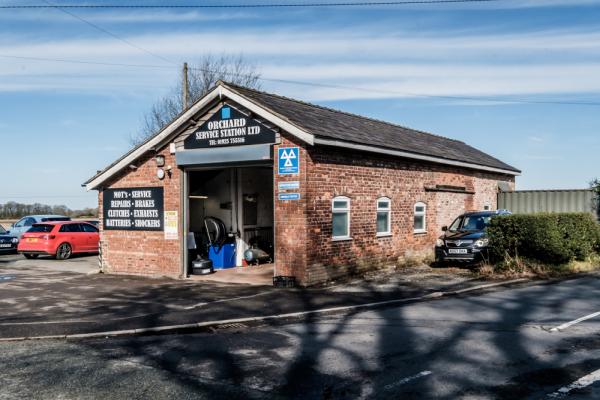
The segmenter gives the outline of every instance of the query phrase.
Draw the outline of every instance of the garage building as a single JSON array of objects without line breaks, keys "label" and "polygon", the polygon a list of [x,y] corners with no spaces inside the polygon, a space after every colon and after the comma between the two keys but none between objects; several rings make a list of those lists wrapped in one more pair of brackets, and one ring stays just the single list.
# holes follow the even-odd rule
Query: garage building
[{"label": "garage building", "polygon": [[215,87],[158,133],[95,175],[84,184],[88,190],[98,190],[101,221],[101,261],[103,272],[183,278],[189,275],[194,246],[201,250],[206,217],[219,218],[229,233],[230,256],[237,267],[245,264],[243,257],[246,248],[259,248],[269,255],[275,276],[293,276],[301,285],[312,285],[396,261],[400,258],[429,255],[442,227],[466,210],[496,209],[498,188],[514,189],[514,180],[519,170],[462,142],[393,124],[219,81]]}]

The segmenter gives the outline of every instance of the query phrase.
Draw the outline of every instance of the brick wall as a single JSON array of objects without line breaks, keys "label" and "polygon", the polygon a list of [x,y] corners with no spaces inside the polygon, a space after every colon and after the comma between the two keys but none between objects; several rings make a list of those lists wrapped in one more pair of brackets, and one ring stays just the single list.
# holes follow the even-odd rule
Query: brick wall
[{"label": "brick wall", "polygon": [[[493,210],[496,206],[497,180],[514,183],[514,177],[424,163],[418,163],[391,157],[349,152],[331,147],[314,147],[304,156],[310,159],[306,192],[307,220],[307,267],[303,283],[309,285],[374,268],[386,263],[396,262],[399,257],[424,256],[431,253],[436,238],[440,235],[442,226],[451,223],[454,218],[466,210],[483,209],[484,205],[490,205]],[[351,199],[350,224],[350,240],[332,241],[332,224],[331,201],[336,196],[346,196]],[[391,236],[376,237],[376,200],[380,197],[391,198]],[[427,206],[427,233],[413,233],[413,209],[416,202],[424,202]],[[464,187],[475,194],[454,193],[424,190],[437,185],[448,185]]]},{"label": "brick wall", "polygon": [[[179,240],[164,240],[164,232],[148,231],[137,231],[103,230],[101,221],[101,237],[102,267],[104,271],[108,273],[142,275],[147,276],[166,276],[176,278],[181,276],[181,244]],[[164,211],[176,211],[181,219],[180,192],[181,172],[176,168],[175,157],[165,148],[159,154],[165,156],[165,165],[173,167],[171,177],[166,176],[161,182],[156,176],[156,167],[153,154],[142,158],[134,163],[138,168],[134,170],[129,168],[116,177],[104,188],[157,187],[164,187]],[[103,216],[102,203],[102,191],[99,191],[99,215]],[[179,226],[181,238],[181,220]]]},{"label": "brick wall", "polygon": [[[279,176],[274,165],[275,257],[275,275],[294,275],[301,284],[310,285],[395,262],[400,257],[425,255],[431,252],[434,241],[439,236],[441,226],[449,224],[459,214],[468,209],[482,209],[484,205],[496,208],[497,180],[514,183],[514,177],[409,161],[391,157],[349,152],[331,147],[311,147],[287,135],[282,135],[280,144],[275,146],[274,155],[279,147],[300,147],[300,174]],[[103,269],[109,273],[181,277],[181,245],[179,240],[165,240],[163,232],[101,230]],[[182,172],[176,168],[174,156],[165,149],[160,152],[173,168],[172,178],[157,180],[153,154],[136,161],[137,169],[128,169],[111,181],[107,188],[163,186],[165,211],[178,211],[181,220],[180,190]],[[332,241],[331,202],[334,197],[342,195],[351,198],[351,240]],[[376,199],[383,196],[391,198],[391,236],[376,237]],[[281,201],[277,200],[278,182],[299,181],[300,185],[300,201]],[[413,233],[413,207],[418,200],[427,204],[427,233]],[[424,187],[434,187],[438,185],[464,186],[471,194],[426,191]],[[102,214],[102,192],[99,193],[99,207]]]},{"label": "brick wall", "polygon": [[[294,138],[281,137],[281,144],[275,146],[274,152],[275,156],[274,165],[274,212],[275,264],[275,275],[295,276],[298,281],[303,282],[307,279],[305,275],[308,254],[307,241],[308,218],[307,211],[307,179],[313,166],[304,143]],[[279,147],[299,147],[299,175],[277,175],[277,152]],[[278,201],[278,183],[288,181],[300,181],[300,190],[290,190],[286,192],[300,193],[300,200]]]}]

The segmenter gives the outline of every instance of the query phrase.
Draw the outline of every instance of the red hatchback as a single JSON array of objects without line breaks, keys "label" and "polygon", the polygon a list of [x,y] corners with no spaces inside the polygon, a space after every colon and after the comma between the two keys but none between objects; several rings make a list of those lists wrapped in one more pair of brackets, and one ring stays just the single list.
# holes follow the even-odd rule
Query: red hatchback
[{"label": "red hatchback", "polygon": [[27,258],[35,258],[42,254],[55,256],[59,260],[68,259],[73,253],[97,253],[99,242],[99,230],[91,224],[84,222],[70,221],[60,222],[49,222],[34,224],[27,232],[23,234],[19,242],[17,250]]}]

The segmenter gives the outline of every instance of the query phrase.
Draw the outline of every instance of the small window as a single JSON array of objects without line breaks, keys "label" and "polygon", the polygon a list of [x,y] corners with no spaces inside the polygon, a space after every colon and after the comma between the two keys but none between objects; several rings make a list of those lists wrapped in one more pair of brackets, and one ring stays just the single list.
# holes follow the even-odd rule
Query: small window
[{"label": "small window", "polygon": [[82,232],[82,230],[80,224],[75,223],[73,224],[66,224],[62,225],[59,231],[60,232],[71,232],[69,233],[78,232]]},{"label": "small window", "polygon": [[96,227],[88,223],[83,223],[81,224],[80,224],[83,229],[84,232],[91,233],[98,233],[99,231]]},{"label": "small window", "polygon": [[28,231],[28,232],[33,233],[49,233],[53,231],[54,225],[42,224],[34,224]]},{"label": "small window", "polygon": [[489,211],[491,208],[489,204],[485,204],[483,209],[486,211]]},{"label": "small window", "polygon": [[421,233],[426,232],[426,204],[422,202],[417,202],[414,207],[414,233]]},{"label": "small window", "polygon": [[376,220],[377,234],[378,236],[391,235],[391,200],[386,197],[382,197],[377,200],[377,215]]},{"label": "small window", "polygon": [[332,202],[332,239],[349,239],[350,237],[349,231],[350,223],[350,199],[346,197],[335,197]]}]

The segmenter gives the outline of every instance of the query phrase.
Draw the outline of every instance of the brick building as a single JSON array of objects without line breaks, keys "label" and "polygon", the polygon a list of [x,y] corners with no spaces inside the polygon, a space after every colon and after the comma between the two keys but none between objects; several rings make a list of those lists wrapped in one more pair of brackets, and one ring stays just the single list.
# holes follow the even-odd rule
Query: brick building
[{"label": "brick building", "polygon": [[513,188],[518,170],[462,142],[392,124],[226,83],[220,81],[214,88],[161,131],[91,178],[85,185],[89,190],[98,190],[101,219],[102,268],[105,272],[183,278],[188,275],[190,262],[189,237],[202,234],[204,217],[216,217],[224,222],[236,251],[236,264],[242,264],[242,253],[250,246],[264,248],[273,258],[275,275],[295,276],[301,284],[310,285],[409,256],[429,255],[442,226],[450,224],[457,215],[466,210],[496,208],[498,186]]}]

